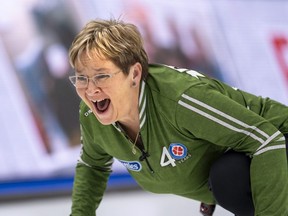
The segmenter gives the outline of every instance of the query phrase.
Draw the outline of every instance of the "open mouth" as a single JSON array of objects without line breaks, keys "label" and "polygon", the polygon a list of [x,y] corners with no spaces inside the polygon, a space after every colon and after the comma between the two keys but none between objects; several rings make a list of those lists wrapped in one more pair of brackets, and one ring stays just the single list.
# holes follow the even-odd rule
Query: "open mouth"
[{"label": "open mouth", "polygon": [[103,100],[94,102],[94,105],[96,109],[99,113],[101,113],[105,112],[108,108],[110,103],[110,99],[105,99]]}]

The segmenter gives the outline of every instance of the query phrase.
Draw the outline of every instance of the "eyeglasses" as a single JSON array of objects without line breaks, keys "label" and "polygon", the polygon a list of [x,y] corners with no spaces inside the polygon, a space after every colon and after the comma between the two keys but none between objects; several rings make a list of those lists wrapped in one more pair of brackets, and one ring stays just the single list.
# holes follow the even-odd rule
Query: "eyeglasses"
[{"label": "eyeglasses", "polygon": [[110,78],[122,71],[121,70],[119,71],[114,73],[98,74],[90,78],[86,76],[81,75],[69,76],[69,79],[73,85],[77,88],[87,88],[90,79],[91,80],[95,83],[93,84],[97,85],[99,87],[106,85]]}]

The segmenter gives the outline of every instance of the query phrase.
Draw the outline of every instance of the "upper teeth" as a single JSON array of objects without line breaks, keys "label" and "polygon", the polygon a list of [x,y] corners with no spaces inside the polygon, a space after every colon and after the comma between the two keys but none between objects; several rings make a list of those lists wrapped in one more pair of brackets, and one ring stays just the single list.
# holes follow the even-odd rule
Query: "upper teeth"
[{"label": "upper teeth", "polygon": [[101,99],[103,100],[93,100],[91,101],[95,103],[96,102],[100,102],[106,99]]}]

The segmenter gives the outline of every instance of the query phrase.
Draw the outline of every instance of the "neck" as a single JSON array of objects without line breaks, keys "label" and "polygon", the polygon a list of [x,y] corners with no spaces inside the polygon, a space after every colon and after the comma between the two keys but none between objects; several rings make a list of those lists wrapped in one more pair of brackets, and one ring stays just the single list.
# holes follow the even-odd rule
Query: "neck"
[{"label": "neck", "polygon": [[137,136],[140,131],[139,109],[139,91],[140,91],[139,87],[137,88],[133,88],[134,91],[133,92],[131,103],[129,106],[130,107],[127,113],[122,119],[117,122],[120,123],[120,124],[122,128],[125,132],[130,138],[131,140],[135,140]]},{"label": "neck", "polygon": [[132,122],[130,123],[132,124],[126,124],[128,123],[122,124],[124,123],[118,122],[120,123],[122,128],[125,132],[130,138],[131,140],[135,140],[138,135],[139,131],[140,133],[139,119],[138,121]]}]

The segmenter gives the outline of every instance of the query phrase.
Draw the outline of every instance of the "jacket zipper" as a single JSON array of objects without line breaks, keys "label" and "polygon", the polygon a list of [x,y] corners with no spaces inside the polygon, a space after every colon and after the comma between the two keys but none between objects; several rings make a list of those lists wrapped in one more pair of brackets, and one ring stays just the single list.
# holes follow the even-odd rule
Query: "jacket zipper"
[{"label": "jacket zipper", "polygon": [[144,159],[149,169],[151,174],[154,174],[154,171],[151,166],[149,162],[148,158],[150,155],[149,153],[145,151],[144,145],[142,140],[141,133],[138,138],[139,140],[139,141],[136,145],[141,152],[141,156],[139,158],[140,161],[144,161]]},{"label": "jacket zipper", "polygon": [[[145,151],[141,136],[141,134],[140,132],[138,139],[137,137],[137,141],[139,140],[140,142],[136,144],[136,146],[141,152],[142,153],[140,157],[139,158],[140,161],[146,160],[145,161],[149,169],[151,174],[154,174],[154,171],[151,166],[147,158],[151,155],[149,153]],[[122,125],[117,124],[117,127],[120,128],[120,129],[126,138],[132,143],[133,143],[129,136],[127,135],[121,126]]]},{"label": "jacket zipper", "polygon": [[151,155],[147,152],[144,152],[146,151],[142,148],[139,148],[142,154],[139,158],[140,161],[146,160],[145,161],[152,175],[153,173],[154,175],[154,171],[151,166],[148,160],[148,157]]}]

